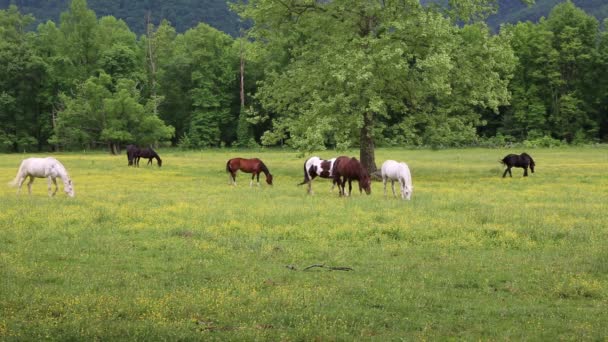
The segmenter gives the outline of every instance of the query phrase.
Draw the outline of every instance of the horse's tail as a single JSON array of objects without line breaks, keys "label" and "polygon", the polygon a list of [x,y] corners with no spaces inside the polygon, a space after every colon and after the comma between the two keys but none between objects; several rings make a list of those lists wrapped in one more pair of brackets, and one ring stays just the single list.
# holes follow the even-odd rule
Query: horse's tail
[{"label": "horse's tail", "polygon": [[308,159],[304,164],[303,169],[304,167],[304,180],[303,182],[298,184],[298,186],[300,186],[302,185],[310,182],[310,178],[307,171],[306,166]]},{"label": "horse's tail", "polygon": [[228,160],[226,164],[226,172],[231,172],[230,164],[231,160]]},{"label": "horse's tail", "polygon": [[19,168],[15,177],[12,181],[8,182],[8,186],[13,187],[17,186],[20,178],[21,178],[22,171],[24,167],[24,163],[23,160]]}]

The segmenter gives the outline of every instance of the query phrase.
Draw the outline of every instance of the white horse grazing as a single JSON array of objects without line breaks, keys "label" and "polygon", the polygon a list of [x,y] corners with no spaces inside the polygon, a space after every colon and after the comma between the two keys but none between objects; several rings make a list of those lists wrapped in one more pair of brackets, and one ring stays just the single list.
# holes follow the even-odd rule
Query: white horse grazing
[{"label": "white horse grazing", "polygon": [[409,168],[406,163],[394,161],[395,160],[388,160],[383,163],[381,168],[381,172],[384,186],[384,195],[386,196],[387,193],[386,188],[387,180],[389,180],[390,178],[393,195],[396,196],[394,185],[395,180],[399,182],[401,189],[401,195],[402,199],[410,200],[413,192],[412,180],[411,175]]},{"label": "white horse grazing", "polygon": [[[30,196],[31,194],[31,185],[35,178],[48,178],[48,190],[49,196],[54,196],[58,189],[56,178],[60,177],[64,185],[64,190],[70,198],[75,196],[71,180],[64,166],[57,160],[51,157],[45,158],[29,158],[22,161],[16,176],[14,180],[8,184],[11,186],[18,186],[17,194],[19,194],[23,183],[27,177],[31,177],[27,185]],[[52,182],[55,186],[55,191],[51,193],[51,186]]]},{"label": "white horse grazing", "polygon": [[[328,178],[333,179],[333,168],[336,157],[329,160],[323,160],[318,157],[314,156],[306,160],[304,167],[304,181],[298,185],[308,184],[308,188],[307,190],[308,194],[312,194],[312,180],[318,176],[322,178]],[[333,190],[336,184],[334,180],[331,190]]]}]

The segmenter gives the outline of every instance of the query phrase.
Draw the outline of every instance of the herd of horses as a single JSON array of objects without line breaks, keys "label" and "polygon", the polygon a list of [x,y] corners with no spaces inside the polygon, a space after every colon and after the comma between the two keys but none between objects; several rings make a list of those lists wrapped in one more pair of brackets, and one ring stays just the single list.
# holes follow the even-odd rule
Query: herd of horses
[{"label": "herd of horses", "polygon": [[[336,184],[339,189],[339,196],[350,196],[352,189],[352,181],[357,181],[360,193],[371,194],[371,177],[366,168],[355,158],[343,156],[325,160],[315,156],[306,160],[304,164],[304,181],[298,185],[308,184],[307,194],[312,194],[312,182],[316,177],[329,179],[333,180],[332,191]],[[60,178],[64,185],[64,193],[73,198],[75,194],[72,182],[65,167],[57,159],[50,157],[44,158],[29,158],[22,161],[15,178],[9,185],[18,187],[17,194],[19,194],[23,183],[29,176],[28,190],[31,195],[31,186],[35,178],[47,178],[49,196],[54,196],[58,189],[56,179]],[[384,189],[384,195],[387,195],[387,182],[390,181],[393,194],[396,198],[394,183],[398,182],[400,186],[400,194],[402,199],[410,200],[413,192],[412,179],[409,167],[406,163],[388,160],[382,164],[381,173]],[[229,175],[229,184],[236,186],[236,175],[238,171],[252,174],[250,186],[253,186],[254,178],[260,186],[259,177],[260,173],[264,173],[267,184],[273,185],[273,176],[266,165],[258,158],[232,158],[226,162],[226,171]],[[509,154],[499,161],[506,167],[502,177],[506,177],[507,172],[512,178],[511,168],[516,167],[524,169],[524,177],[528,177],[528,167],[533,174],[535,163],[531,156],[526,153],[519,154]],[[127,145],[127,152],[128,166],[138,167],[140,158],[148,158],[148,165],[152,164],[152,160],[156,158],[158,167],[162,167],[162,161],[158,154],[150,147],[143,148],[133,145]],[[346,192],[346,183],[348,183],[348,192]],[[52,184],[56,186],[52,193]]]}]

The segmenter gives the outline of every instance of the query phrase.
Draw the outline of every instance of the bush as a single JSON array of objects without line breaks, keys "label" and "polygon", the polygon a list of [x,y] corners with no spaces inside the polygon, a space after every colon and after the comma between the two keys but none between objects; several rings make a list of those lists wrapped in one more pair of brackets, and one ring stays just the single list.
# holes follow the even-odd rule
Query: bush
[{"label": "bush", "polygon": [[523,145],[528,148],[543,147],[549,147],[549,148],[562,146],[566,143],[556,139],[555,139],[547,135],[544,136],[539,138],[532,139],[528,139],[523,142]]}]

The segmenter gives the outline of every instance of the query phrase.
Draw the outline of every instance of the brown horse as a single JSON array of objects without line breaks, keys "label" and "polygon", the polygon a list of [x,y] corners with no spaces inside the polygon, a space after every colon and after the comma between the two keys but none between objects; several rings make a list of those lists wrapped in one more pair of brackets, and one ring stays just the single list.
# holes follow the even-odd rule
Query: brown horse
[{"label": "brown horse", "polygon": [[[335,160],[333,168],[333,176],[334,180],[338,185],[340,192],[340,196],[346,196],[350,196],[352,189],[352,180],[357,180],[359,184],[359,189],[361,193],[363,189],[369,195],[371,192],[371,179],[369,173],[356,158],[350,158],[342,155]],[[345,184],[348,179],[349,191],[348,195],[345,192]]]},{"label": "brown horse", "polygon": [[238,170],[248,173],[252,173],[252,177],[250,183],[250,187],[252,186],[254,178],[257,177],[257,185],[260,186],[259,179],[259,175],[262,171],[266,177],[266,182],[270,185],[272,185],[273,177],[264,163],[260,159],[256,158],[249,159],[239,158],[233,158],[227,161],[226,167],[226,171],[229,172],[229,181],[231,185],[236,185],[236,174]]}]

